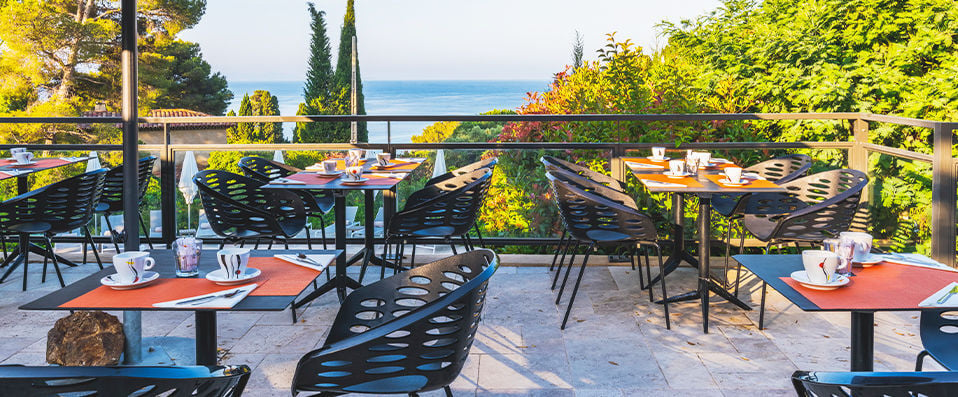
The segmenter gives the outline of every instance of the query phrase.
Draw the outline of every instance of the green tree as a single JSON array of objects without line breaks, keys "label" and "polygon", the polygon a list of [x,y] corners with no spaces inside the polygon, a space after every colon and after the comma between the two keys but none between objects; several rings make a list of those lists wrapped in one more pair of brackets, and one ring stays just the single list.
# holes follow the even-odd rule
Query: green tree
[{"label": "green tree", "polygon": [[213,73],[209,64],[203,58],[198,44],[179,40],[158,40],[149,50],[140,53],[141,62],[139,72],[140,82],[143,87],[140,92],[140,102],[149,108],[183,108],[202,112],[213,115],[221,115],[225,112],[229,102],[233,97],[226,80],[220,73]]},{"label": "green tree", "polygon": [[310,45],[310,55],[303,94],[306,104],[317,98],[328,97],[333,80],[333,74],[330,43],[327,34],[323,11],[316,9],[313,3],[308,3],[308,8],[311,18],[310,26],[312,33]]},{"label": "green tree", "polygon": [[[332,68],[331,51],[324,18],[324,12],[316,9],[313,3],[308,3],[308,8],[311,18],[310,26],[312,33],[306,80],[304,88],[304,102],[299,105],[296,115],[326,115],[343,114],[343,108],[348,114],[348,95],[346,99],[347,106],[343,107],[342,96],[342,89],[335,82]],[[300,143],[319,142],[347,142],[349,138],[348,133],[348,124],[344,123],[310,122],[296,123],[293,140]]]},{"label": "green tree", "polygon": [[[350,109],[349,105],[351,97],[347,94],[352,87],[352,38],[356,37],[355,14],[354,0],[348,0],[346,12],[344,16],[344,21],[341,29],[339,49],[335,74],[335,80],[337,85],[345,88],[347,92],[346,101],[346,106],[347,112],[342,114],[349,114]],[[364,99],[357,48],[356,84],[357,98],[357,114],[362,115],[366,114],[364,103]],[[363,142],[368,141],[368,132],[365,121],[358,124],[358,141]]]},{"label": "green tree", "polygon": [[[279,143],[284,141],[281,123],[257,123],[239,122],[236,126],[227,129],[227,143],[236,144]],[[253,96],[245,94],[241,102],[238,112],[229,111],[228,116],[270,116],[279,115],[278,102],[277,98],[264,90],[255,90]]]}]

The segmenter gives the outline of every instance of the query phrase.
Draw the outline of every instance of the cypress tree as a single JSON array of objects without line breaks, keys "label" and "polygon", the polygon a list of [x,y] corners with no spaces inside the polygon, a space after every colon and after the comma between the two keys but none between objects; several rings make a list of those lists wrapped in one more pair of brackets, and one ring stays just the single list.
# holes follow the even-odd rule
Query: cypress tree
[{"label": "cypress tree", "polygon": [[[305,101],[299,105],[296,115],[309,115],[340,114],[339,88],[336,84],[332,67],[331,51],[324,18],[324,12],[316,9],[313,3],[308,3],[308,8],[311,18],[310,26],[312,33],[310,45],[310,54],[303,96]],[[348,142],[348,124],[342,123],[305,122],[296,124],[293,140],[300,143],[331,142]],[[343,139],[343,131],[344,127],[347,133]]]},{"label": "cypress tree", "polygon": [[[227,129],[227,142],[240,144],[259,143],[279,143],[284,141],[281,123],[253,123],[239,122],[236,126]],[[231,116],[266,116],[279,115],[278,99],[267,91],[261,90],[256,90],[252,97],[245,93],[237,113],[231,111],[226,115]]]},{"label": "cypress tree", "polygon": [[[351,89],[352,71],[352,38],[356,36],[355,17],[354,0],[347,0],[347,7],[341,31],[335,78],[336,84],[347,89],[347,93]],[[361,115],[365,115],[364,98],[360,71],[358,59],[358,48],[357,50],[356,86],[357,94],[357,114]],[[358,124],[358,141],[363,142],[368,141],[368,134],[365,121]],[[348,115],[350,109],[349,104],[350,96],[347,94],[345,107]],[[349,136],[348,127],[347,125],[347,136]]]},{"label": "cypress tree", "polygon": [[[250,123],[237,123],[235,127],[227,128],[227,142],[231,144],[235,143],[239,144],[248,143],[253,143],[253,138],[254,126]],[[235,115],[238,116],[252,116],[252,107],[248,93],[244,95],[238,111]],[[227,115],[233,115],[232,109]]]}]

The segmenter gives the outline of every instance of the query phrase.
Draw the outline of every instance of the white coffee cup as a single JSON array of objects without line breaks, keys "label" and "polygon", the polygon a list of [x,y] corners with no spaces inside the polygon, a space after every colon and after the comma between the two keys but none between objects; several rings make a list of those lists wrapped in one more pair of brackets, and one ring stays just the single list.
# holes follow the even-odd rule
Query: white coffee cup
[{"label": "white coffee cup", "polygon": [[859,232],[841,232],[839,238],[845,238],[853,240],[855,243],[855,248],[853,254],[852,262],[861,262],[867,260],[873,245],[873,236],[867,233]]},{"label": "white coffee cup", "polygon": [[325,173],[334,173],[336,170],[338,161],[334,160],[326,160],[322,162],[323,168]]},{"label": "white coffee cup", "polygon": [[113,278],[117,281],[124,284],[132,284],[141,280],[145,270],[151,269],[155,264],[155,260],[149,256],[149,252],[137,251],[128,251],[113,256],[113,261],[116,274]]},{"label": "white coffee cup", "polygon": [[685,171],[686,164],[684,160],[670,160],[669,163],[669,168],[672,175],[684,175]]},{"label": "white coffee cup", "polygon": [[17,163],[22,164],[28,164],[33,160],[34,156],[34,154],[30,152],[17,152],[19,153],[14,153],[13,156]]},{"label": "white coffee cup", "polygon": [[381,167],[385,167],[389,166],[391,158],[391,153],[378,153],[376,158],[377,158],[378,163]]},{"label": "white coffee cup", "polygon": [[24,148],[20,147],[22,148],[11,148],[10,150],[11,156],[12,156],[17,153],[24,152],[28,151],[26,150],[28,149]]},{"label": "white coffee cup", "polygon": [[217,251],[217,260],[227,280],[236,280],[241,278],[245,273],[251,251],[247,248],[226,248]]},{"label": "white coffee cup", "polygon": [[652,155],[653,159],[660,160],[664,159],[665,157],[666,148],[664,147],[652,147]]},{"label": "white coffee cup", "polygon": [[693,152],[694,156],[699,160],[699,165],[701,166],[705,166],[709,165],[711,158],[711,153],[709,152]]},{"label": "white coffee cup", "polygon": [[823,250],[806,250],[802,252],[802,261],[809,281],[820,284],[826,283],[832,281],[836,270],[839,264],[840,260],[838,255],[832,252]]},{"label": "white coffee cup", "polygon": [[362,176],[363,167],[359,166],[346,167],[345,176],[347,180],[356,181],[360,180]]},{"label": "white coffee cup", "polygon": [[729,167],[724,169],[724,172],[729,183],[736,184],[740,183],[743,169],[739,167]]}]

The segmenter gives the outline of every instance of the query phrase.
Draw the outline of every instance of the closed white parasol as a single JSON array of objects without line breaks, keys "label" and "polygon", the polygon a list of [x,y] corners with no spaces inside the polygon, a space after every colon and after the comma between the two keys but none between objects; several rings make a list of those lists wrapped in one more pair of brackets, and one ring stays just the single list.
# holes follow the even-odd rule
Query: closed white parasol
[{"label": "closed white parasol", "polygon": [[178,184],[178,188],[183,195],[188,207],[188,221],[187,228],[191,228],[191,206],[198,193],[198,188],[192,178],[198,173],[198,168],[195,156],[192,151],[187,151],[185,154],[183,166]]}]

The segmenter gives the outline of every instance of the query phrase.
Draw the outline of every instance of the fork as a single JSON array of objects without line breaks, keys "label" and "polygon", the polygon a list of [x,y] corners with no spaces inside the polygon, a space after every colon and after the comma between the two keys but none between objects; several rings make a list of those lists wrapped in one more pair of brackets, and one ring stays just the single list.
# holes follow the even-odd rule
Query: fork
[{"label": "fork", "polygon": [[189,304],[194,306],[203,303],[216,299],[221,298],[230,298],[240,293],[245,291],[245,289],[237,289],[228,293],[197,298],[179,302],[175,305],[180,305]]},{"label": "fork", "polygon": [[953,295],[958,294],[958,286],[954,286],[948,293],[941,298],[937,300],[937,304],[945,304]]}]

